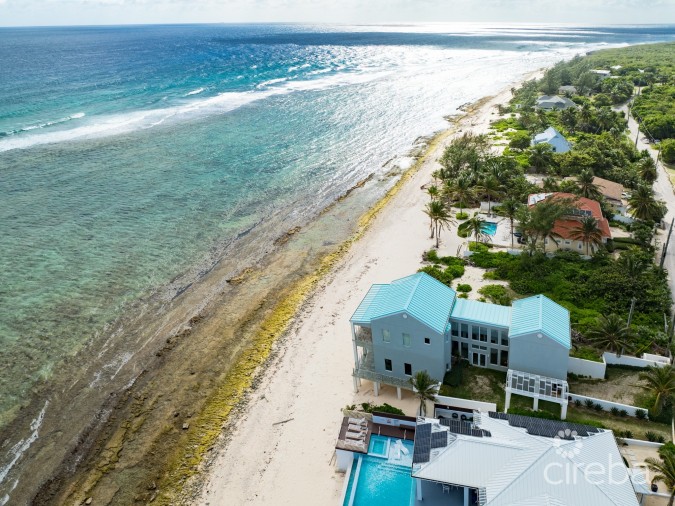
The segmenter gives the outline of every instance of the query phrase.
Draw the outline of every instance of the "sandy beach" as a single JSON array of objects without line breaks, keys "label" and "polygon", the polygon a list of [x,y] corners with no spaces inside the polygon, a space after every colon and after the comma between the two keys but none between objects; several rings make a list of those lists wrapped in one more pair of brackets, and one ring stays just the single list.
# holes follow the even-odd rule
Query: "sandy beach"
[{"label": "sandy beach", "polygon": [[[397,400],[394,388],[384,387],[378,398],[373,397],[372,384],[364,380],[360,392],[354,393],[351,373],[353,364],[349,318],[371,284],[388,282],[415,272],[420,266],[422,253],[435,244],[429,237],[428,219],[422,210],[429,196],[420,188],[431,181],[431,173],[439,167],[437,160],[452,137],[468,130],[478,133],[486,133],[490,122],[498,117],[496,105],[507,102],[511,97],[510,87],[494,97],[483,101],[465,116],[433,146],[416,173],[411,177],[373,220],[362,238],[354,244],[332,272],[324,278],[313,295],[303,307],[290,329],[277,345],[279,350],[268,365],[258,386],[250,395],[246,408],[229,422],[220,443],[205,466],[200,485],[199,504],[211,506],[253,504],[267,505],[338,504],[345,476],[335,472],[331,462],[341,419],[341,409],[347,405],[366,401],[389,402],[413,416],[417,404],[410,391],[404,391],[402,400]],[[458,237],[455,226],[442,232],[440,253],[455,254],[459,245],[465,241]],[[473,287],[472,299],[482,280],[468,268],[466,276]]]}]

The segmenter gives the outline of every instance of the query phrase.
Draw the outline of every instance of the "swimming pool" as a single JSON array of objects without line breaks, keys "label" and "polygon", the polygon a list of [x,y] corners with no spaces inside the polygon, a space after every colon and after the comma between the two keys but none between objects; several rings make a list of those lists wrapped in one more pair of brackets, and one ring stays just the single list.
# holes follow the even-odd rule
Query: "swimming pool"
[{"label": "swimming pool", "polygon": [[356,455],[350,471],[343,506],[409,506],[414,492],[413,480],[410,475],[413,449],[413,442],[403,441],[381,436],[373,435],[370,442],[368,455]]},{"label": "swimming pool", "polygon": [[482,231],[486,234],[492,236],[496,235],[497,227],[497,223],[495,222],[485,222],[482,227]]}]

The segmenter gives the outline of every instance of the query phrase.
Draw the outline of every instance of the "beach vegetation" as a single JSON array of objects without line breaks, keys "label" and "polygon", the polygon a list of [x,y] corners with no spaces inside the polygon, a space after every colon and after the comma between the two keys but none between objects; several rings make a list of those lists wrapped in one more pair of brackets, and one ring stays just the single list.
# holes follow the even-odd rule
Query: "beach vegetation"
[{"label": "beach vegetation", "polygon": [[468,233],[468,237],[473,236],[475,243],[482,243],[490,241],[490,236],[487,232],[487,222],[478,215],[475,215],[458,226],[458,230],[460,230],[464,233]]},{"label": "beach vegetation", "polygon": [[436,248],[440,247],[439,246],[441,229],[448,228],[451,224],[456,223],[452,219],[450,213],[444,203],[440,200],[433,200],[427,204],[425,208],[425,213],[430,219],[431,238],[436,238]]},{"label": "beach vegetation", "polygon": [[584,216],[579,222],[575,228],[571,230],[570,235],[572,239],[580,241],[585,245],[586,255],[590,255],[594,249],[601,246],[603,237],[602,232],[598,226],[598,223],[596,218],[592,216]]},{"label": "beach vegetation", "polygon": [[625,352],[632,352],[632,343],[633,331],[625,319],[616,314],[600,315],[593,327],[586,333],[586,337],[599,349],[606,350],[614,353],[619,357]]},{"label": "beach vegetation", "polygon": [[675,139],[670,139],[660,142],[660,149],[661,159],[666,163],[671,164],[675,164]]},{"label": "beach vegetation", "polygon": [[513,300],[513,297],[509,289],[503,285],[495,284],[490,284],[482,287],[477,291],[492,303],[504,306],[510,306]]},{"label": "beach vegetation", "polygon": [[472,291],[472,289],[471,285],[467,284],[458,284],[456,289],[459,293],[460,292],[464,293]]}]

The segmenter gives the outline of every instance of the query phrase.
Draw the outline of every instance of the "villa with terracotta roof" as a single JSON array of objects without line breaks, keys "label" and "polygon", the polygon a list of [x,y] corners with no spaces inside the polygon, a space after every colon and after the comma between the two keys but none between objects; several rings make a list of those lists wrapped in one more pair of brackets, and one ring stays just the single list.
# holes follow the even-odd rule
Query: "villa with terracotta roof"
[{"label": "villa with terracotta roof", "polygon": [[601,240],[602,244],[606,244],[607,240],[612,238],[608,220],[603,216],[599,202],[569,193],[555,192],[557,193],[542,193],[529,195],[527,205],[531,207],[546,199],[570,200],[574,209],[571,213],[555,222],[553,232],[556,236],[556,240],[549,238],[545,239],[545,252],[552,252],[560,250],[576,251],[582,254],[586,253],[586,245],[583,241],[576,239],[575,231],[579,230],[581,218],[591,216],[595,218],[602,236]]}]

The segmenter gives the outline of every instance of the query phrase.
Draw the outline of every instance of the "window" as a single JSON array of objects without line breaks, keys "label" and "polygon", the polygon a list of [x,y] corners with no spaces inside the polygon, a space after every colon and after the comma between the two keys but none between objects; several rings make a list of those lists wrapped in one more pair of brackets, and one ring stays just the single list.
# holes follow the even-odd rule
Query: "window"
[{"label": "window", "polygon": [[390,336],[390,332],[388,329],[384,329],[383,328],[382,333],[383,342],[385,342],[389,343],[391,340]]},{"label": "window", "polygon": [[468,343],[461,343],[461,357],[465,359],[468,359],[469,350],[468,349]]},{"label": "window", "polygon": [[455,336],[459,336],[459,324],[456,322],[451,322],[452,335]]},{"label": "window", "polygon": [[501,351],[500,364],[501,366],[508,367],[508,352],[507,350],[503,350]]},{"label": "window", "polygon": [[464,338],[468,338],[468,324],[461,324],[461,337]]},{"label": "window", "polygon": [[582,243],[579,243],[578,245],[578,249],[582,249]]},{"label": "window", "polygon": [[491,332],[491,343],[494,344],[498,344],[499,342],[499,334],[498,330],[494,329],[491,329],[490,334]]},{"label": "window", "polygon": [[408,347],[412,346],[411,345],[411,338],[410,334],[406,333],[404,333],[402,334],[403,340],[403,346]]},{"label": "window", "polygon": [[384,361],[385,365],[385,370],[390,371],[392,371],[393,370],[392,363],[391,359],[386,359],[385,357]]},{"label": "window", "polygon": [[501,332],[501,345],[504,346],[508,346],[509,344],[507,331],[503,330]]},{"label": "window", "polygon": [[404,371],[405,375],[412,376],[412,368],[411,364],[407,363],[404,363]]},{"label": "window", "polygon": [[480,341],[487,342],[487,332],[488,332],[486,327],[480,327],[480,331],[479,329],[480,335]]},{"label": "window", "polygon": [[499,355],[499,350],[494,348],[491,348],[490,353],[490,364],[494,365],[498,365],[499,363],[499,359],[498,361]]},{"label": "window", "polygon": [[479,327],[477,326],[473,326],[472,324],[472,339],[474,340],[478,340],[479,336]]},{"label": "window", "polygon": [[570,245],[571,243],[571,241],[569,240],[565,240],[565,245]]},{"label": "window", "polygon": [[426,337],[424,339],[424,343],[428,345],[430,345],[430,338]]}]

